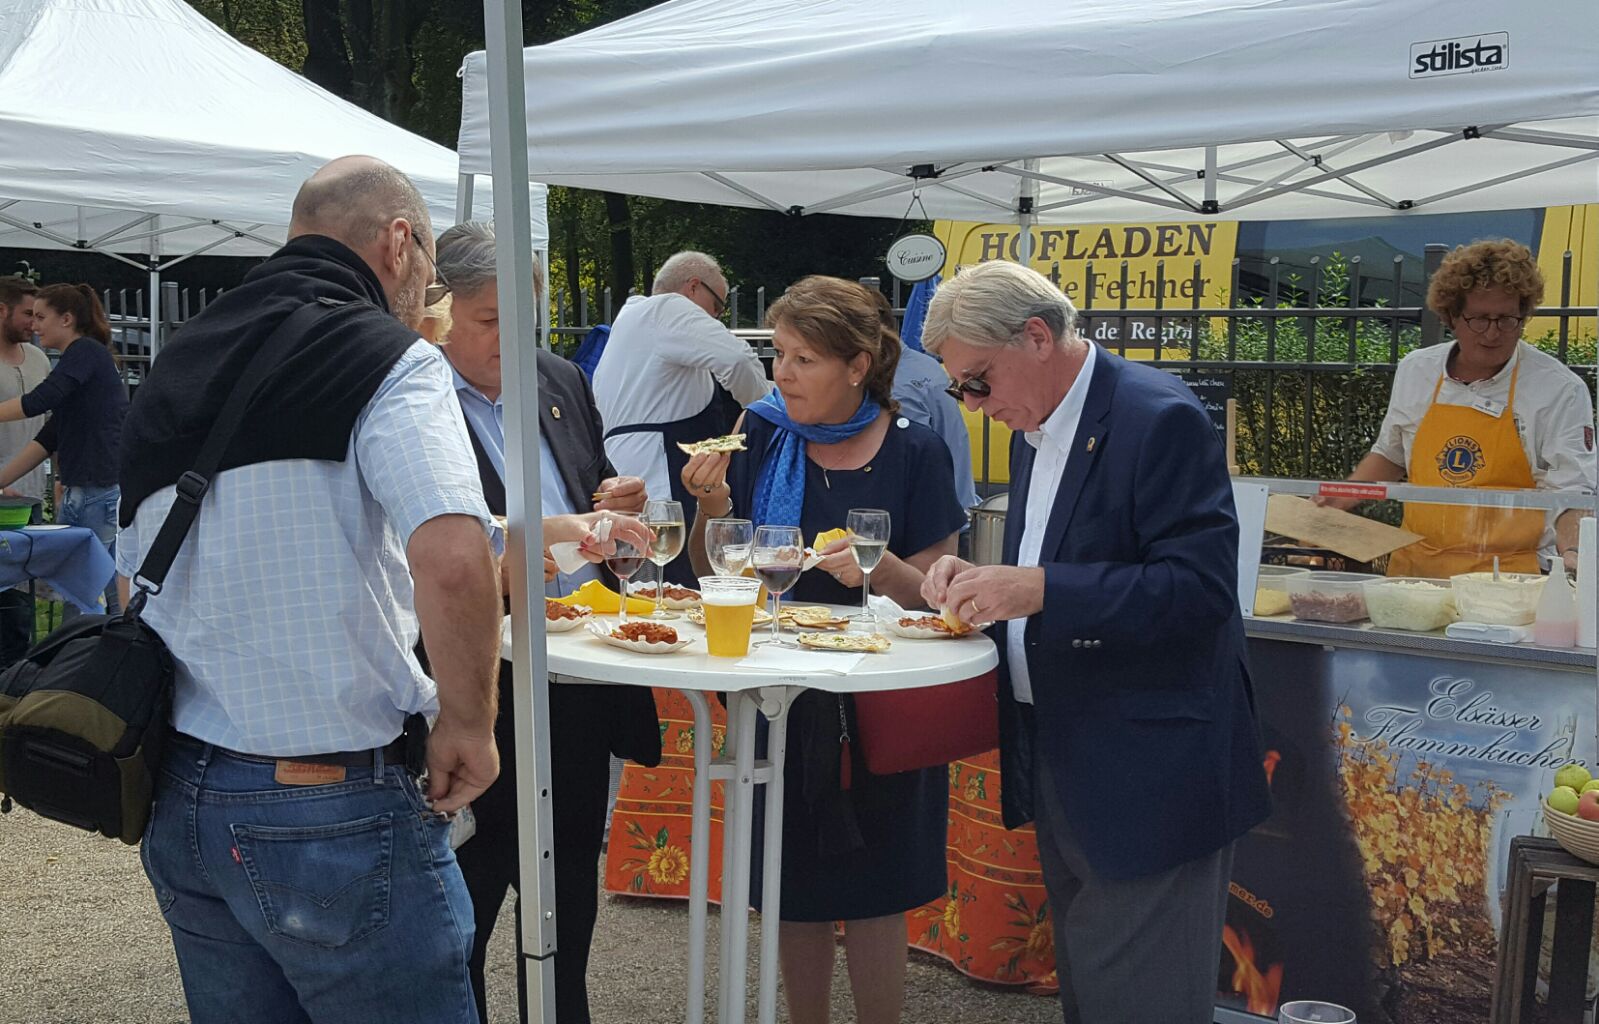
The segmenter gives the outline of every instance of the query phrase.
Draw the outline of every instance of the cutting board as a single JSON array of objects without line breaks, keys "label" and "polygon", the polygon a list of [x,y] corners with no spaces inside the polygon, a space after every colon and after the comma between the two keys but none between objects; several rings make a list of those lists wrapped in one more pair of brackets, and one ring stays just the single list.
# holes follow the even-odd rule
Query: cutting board
[{"label": "cutting board", "polygon": [[1266,518],[1266,530],[1309,544],[1331,550],[1357,561],[1367,562],[1422,539],[1419,535],[1330,507],[1318,507],[1308,499],[1294,495],[1276,494],[1269,497]]}]

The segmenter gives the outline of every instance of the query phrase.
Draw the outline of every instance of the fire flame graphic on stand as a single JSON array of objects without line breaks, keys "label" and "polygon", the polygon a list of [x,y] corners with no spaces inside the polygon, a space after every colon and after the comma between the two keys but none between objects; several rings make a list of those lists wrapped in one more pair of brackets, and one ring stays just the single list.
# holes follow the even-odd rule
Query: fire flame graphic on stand
[{"label": "fire flame graphic on stand", "polygon": [[1247,931],[1236,930],[1230,925],[1224,925],[1223,936],[1224,946],[1233,957],[1236,965],[1232,980],[1233,990],[1245,997],[1248,1012],[1269,1016],[1277,1012],[1284,965],[1280,963],[1270,965],[1263,975],[1257,965],[1252,941]]}]

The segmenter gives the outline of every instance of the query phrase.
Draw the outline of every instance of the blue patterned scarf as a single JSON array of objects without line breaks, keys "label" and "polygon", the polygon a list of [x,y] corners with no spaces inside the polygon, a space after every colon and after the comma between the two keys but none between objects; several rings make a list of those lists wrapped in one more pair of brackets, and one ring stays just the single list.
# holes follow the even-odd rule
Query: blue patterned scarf
[{"label": "blue patterned scarf", "polygon": [[830,445],[854,437],[873,423],[881,411],[881,405],[874,399],[866,395],[852,417],[843,424],[803,424],[794,422],[789,416],[781,392],[776,389],[749,407],[748,411],[774,425],[776,429],[764,455],[758,474],[753,501],[753,519],[756,525],[776,525],[799,526],[803,507],[806,475],[804,441]]}]

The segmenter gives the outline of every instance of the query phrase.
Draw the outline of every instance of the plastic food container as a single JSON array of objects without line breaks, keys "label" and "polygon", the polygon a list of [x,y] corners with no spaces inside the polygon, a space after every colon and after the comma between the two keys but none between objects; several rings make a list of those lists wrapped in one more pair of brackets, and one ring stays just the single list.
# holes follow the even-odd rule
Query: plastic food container
[{"label": "plastic food container", "polygon": [[1366,619],[1368,614],[1363,586],[1367,581],[1383,579],[1376,575],[1339,572],[1308,572],[1286,578],[1286,582],[1292,614],[1298,620],[1338,623],[1356,622]]},{"label": "plastic food container", "polygon": [[1266,616],[1284,614],[1290,611],[1290,602],[1287,589],[1287,579],[1294,576],[1307,574],[1309,569],[1289,566],[1260,565],[1253,611],[1253,616]]},{"label": "plastic food container", "polygon": [[1396,577],[1366,581],[1362,586],[1371,623],[1380,628],[1424,632],[1440,630],[1452,623],[1456,617],[1454,592],[1449,581],[1431,579]]},{"label": "plastic food container", "polygon": [[1533,623],[1546,577],[1540,574],[1501,573],[1497,582],[1491,572],[1476,572],[1453,576],[1451,582],[1458,612],[1461,620],[1491,624],[1521,626]]}]

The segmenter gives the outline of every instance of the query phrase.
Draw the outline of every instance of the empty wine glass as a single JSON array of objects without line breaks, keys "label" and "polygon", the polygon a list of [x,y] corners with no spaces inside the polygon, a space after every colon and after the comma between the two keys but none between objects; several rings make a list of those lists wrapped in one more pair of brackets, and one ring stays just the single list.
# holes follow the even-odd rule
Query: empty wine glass
[{"label": "empty wine glass", "polygon": [[1356,1024],[1356,1015],[1347,1008],[1339,1005],[1312,1000],[1287,1002],[1279,1008],[1279,1024]]},{"label": "empty wine glass", "polygon": [[852,509],[847,513],[846,524],[852,552],[863,573],[861,613],[855,618],[858,623],[870,623],[873,617],[869,611],[870,575],[884,557],[890,536],[891,521],[888,511],[876,509]]},{"label": "empty wine glass", "polygon": [[649,552],[649,559],[657,568],[657,580],[655,608],[649,617],[656,620],[678,618],[677,614],[667,611],[664,605],[665,582],[664,569],[681,552],[685,537],[685,520],[682,504],[673,500],[648,500],[640,520],[654,531],[653,538]]},{"label": "empty wine glass", "polygon": [[743,574],[750,563],[751,547],[754,536],[754,525],[750,520],[733,518],[717,518],[708,521],[705,540],[707,557],[716,574],[726,576],[738,576]]},{"label": "empty wine glass", "polygon": [[751,560],[755,573],[773,597],[773,619],[768,643],[778,646],[795,646],[783,641],[779,636],[781,595],[793,587],[801,574],[803,563],[803,543],[799,527],[783,526],[762,526],[756,529],[752,547]]}]

